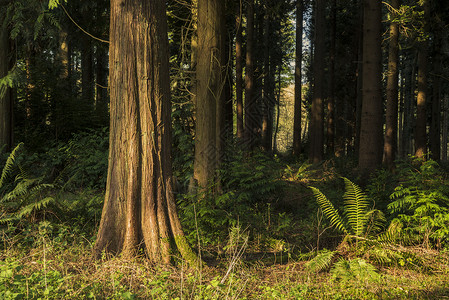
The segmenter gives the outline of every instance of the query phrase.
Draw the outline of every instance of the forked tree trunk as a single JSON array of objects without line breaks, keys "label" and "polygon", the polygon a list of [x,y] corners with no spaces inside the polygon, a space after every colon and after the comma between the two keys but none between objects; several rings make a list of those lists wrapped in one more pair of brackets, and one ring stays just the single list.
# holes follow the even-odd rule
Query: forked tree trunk
[{"label": "forked tree trunk", "polygon": [[129,257],[136,255],[139,249],[144,249],[149,259],[155,263],[169,263],[175,247],[185,259],[192,263],[197,259],[189,247],[183,234],[176,210],[173,190],[171,156],[171,111],[168,60],[168,45],[165,1],[159,0],[140,1],[136,0],[123,1],[119,0],[111,0],[110,46],[110,74],[111,112],[109,162],[105,201],[100,226],[93,254],[98,257],[104,252],[119,254]]},{"label": "forked tree trunk", "polygon": [[382,88],[381,81],[382,67],[381,63],[382,59],[381,44],[382,29],[381,16],[381,2],[377,0],[365,0],[364,12],[363,59],[363,95],[359,154],[359,168],[363,173],[367,174],[380,166],[382,159]]},{"label": "forked tree trunk", "polygon": [[[0,86],[0,153],[2,149],[7,152],[11,150],[12,142],[12,97],[11,88],[4,86]],[[8,74],[10,63],[9,54],[10,50],[9,37],[8,30],[0,24],[0,78],[2,78]]]},{"label": "forked tree trunk", "polygon": [[296,38],[295,61],[295,79],[294,102],[294,115],[293,138],[293,153],[295,156],[299,156],[301,152],[301,143],[302,101],[302,75],[301,71],[302,65],[302,50],[303,42],[302,44],[303,24],[303,0],[297,0],[296,7]]},{"label": "forked tree trunk", "polygon": [[[397,135],[398,113],[398,67],[399,57],[398,53],[399,49],[398,45],[399,37],[399,27],[398,23],[391,21],[390,26],[390,33],[389,52],[387,88],[386,121],[386,126],[384,146],[384,158],[383,156],[384,163],[389,169],[393,168],[397,150]],[[391,20],[394,20],[397,14],[396,10],[399,10],[399,0],[393,0],[391,3]]]}]

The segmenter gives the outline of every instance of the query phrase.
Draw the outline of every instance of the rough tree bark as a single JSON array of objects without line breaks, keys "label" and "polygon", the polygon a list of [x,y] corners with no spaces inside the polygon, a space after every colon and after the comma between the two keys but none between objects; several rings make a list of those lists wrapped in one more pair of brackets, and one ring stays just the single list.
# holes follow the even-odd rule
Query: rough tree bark
[{"label": "rough tree bark", "polygon": [[168,59],[168,45],[165,0],[149,0],[145,1],[131,0],[124,2],[120,0],[111,0],[110,38],[110,78],[111,108],[109,162],[105,201],[100,226],[93,254],[98,257],[104,252],[133,257],[139,249],[144,249],[149,259],[155,263],[169,263],[175,247],[185,259],[192,263],[197,259],[186,242],[176,210],[173,190],[171,156],[171,113]]},{"label": "rough tree bark", "polygon": [[[388,61],[387,86],[386,97],[387,95],[386,104],[386,126],[384,144],[384,149],[383,162],[389,169],[393,169],[397,150],[397,135],[398,113],[398,78],[399,74],[398,69],[399,57],[398,53],[399,49],[399,27],[398,23],[391,21],[390,26],[389,56]],[[391,0],[391,20],[394,20],[400,5],[400,0]]]},{"label": "rough tree bark", "polygon": [[331,5],[331,22],[330,26],[331,34],[331,41],[329,59],[329,93],[327,105],[328,112],[327,121],[327,154],[334,154],[335,130],[335,67],[336,45],[336,16],[337,4],[336,0],[332,0]]},{"label": "rough tree bark", "polygon": [[363,63],[363,95],[359,154],[359,168],[361,172],[366,174],[374,170],[379,167],[382,161],[382,96],[381,73],[382,75],[382,61],[381,40],[382,32],[381,13],[382,11],[381,2],[377,0],[365,0],[364,7]]},{"label": "rough tree bark", "polygon": [[303,0],[297,0],[296,5],[296,37],[295,60],[295,79],[294,102],[294,117],[293,140],[293,153],[295,156],[299,156],[301,152],[301,143],[302,101],[302,75],[301,71],[302,67],[302,50],[303,42],[302,44],[303,24]]},{"label": "rough tree bark", "polygon": [[196,73],[196,92],[196,118],[195,143],[194,176],[200,188],[205,188],[216,179],[216,171],[220,161],[223,149],[223,141],[222,130],[223,128],[224,96],[223,92],[226,68],[224,53],[224,1],[218,0],[198,0],[198,57]]}]

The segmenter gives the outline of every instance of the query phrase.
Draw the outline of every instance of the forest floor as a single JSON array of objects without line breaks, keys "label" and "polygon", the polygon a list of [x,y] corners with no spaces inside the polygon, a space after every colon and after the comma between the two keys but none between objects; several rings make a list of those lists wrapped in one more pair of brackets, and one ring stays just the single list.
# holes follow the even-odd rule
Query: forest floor
[{"label": "forest floor", "polygon": [[[149,264],[143,259],[127,260],[116,258],[100,261],[91,260],[91,241],[75,237],[71,242],[67,237],[64,241],[50,240],[43,234],[41,238],[41,244],[32,248],[8,247],[0,252],[0,298],[5,299],[449,299],[449,278],[448,269],[449,257],[445,254],[427,251],[423,254],[433,257],[434,265],[430,268],[420,268],[412,269],[398,266],[380,269],[378,279],[364,281],[355,277],[337,281],[329,272],[311,273],[306,270],[304,261],[291,260],[281,263],[264,264],[258,261],[233,260],[236,257],[227,257],[216,267],[189,268],[181,262],[175,267],[156,267]],[[68,231],[64,235],[71,235]]]}]

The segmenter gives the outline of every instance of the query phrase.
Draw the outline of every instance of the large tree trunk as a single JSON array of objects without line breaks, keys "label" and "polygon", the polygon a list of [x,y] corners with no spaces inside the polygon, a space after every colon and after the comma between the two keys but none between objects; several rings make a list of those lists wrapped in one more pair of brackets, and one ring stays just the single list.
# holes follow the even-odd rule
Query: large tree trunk
[{"label": "large tree trunk", "polygon": [[390,33],[389,52],[387,88],[386,119],[386,126],[384,146],[384,155],[383,159],[384,163],[388,168],[393,169],[397,148],[397,135],[398,113],[398,70],[399,54],[398,56],[399,24],[393,21],[397,15],[396,10],[398,10],[400,5],[399,0],[392,0],[391,5],[391,13]]},{"label": "large tree trunk", "polygon": [[[12,142],[12,105],[13,105],[11,89],[6,86],[0,86],[0,151],[4,150],[8,152],[11,150]],[[10,56],[9,58],[10,51],[10,47],[8,30],[0,24],[0,78],[2,78],[8,74],[10,63]]]},{"label": "large tree trunk", "polygon": [[359,155],[359,168],[364,174],[374,170],[381,165],[382,158],[382,87],[381,83],[382,65],[381,39],[382,33],[381,13],[382,11],[381,2],[377,0],[365,0],[364,13],[363,59],[363,96],[361,125]]},{"label": "large tree trunk", "polygon": [[94,256],[99,257],[103,251],[130,257],[136,255],[139,248],[144,250],[151,261],[155,263],[169,263],[174,245],[184,258],[191,262],[195,261],[196,257],[189,247],[183,234],[176,210],[173,191],[171,153],[171,111],[168,60],[168,45],[165,1],[159,0],[140,1],[132,0],[124,2],[120,0],[111,0],[110,45],[110,78],[111,108],[109,163],[105,201],[100,225],[94,250]]},{"label": "large tree trunk", "polygon": [[238,6],[236,17],[236,33],[235,50],[236,56],[235,61],[236,75],[236,111],[237,125],[236,134],[237,138],[241,141],[244,137],[243,108],[243,58],[242,43],[243,39],[242,34],[242,6],[241,2]]},{"label": "large tree trunk", "polygon": [[[417,87],[418,91],[417,96],[417,110],[416,114],[415,137],[415,156],[424,159],[427,152],[427,111],[426,107],[427,97],[427,76],[428,54],[428,41],[425,39],[418,44],[418,66]],[[430,9],[429,6],[429,0],[424,0],[423,7],[424,5],[424,32],[428,34],[428,26]]]},{"label": "large tree trunk", "polygon": [[325,0],[317,0],[315,8],[316,12],[315,15],[315,50],[313,64],[313,75],[314,79],[313,94],[310,125],[310,143],[309,158],[311,162],[315,163],[320,162],[323,158],[324,134],[323,113],[324,115],[324,103],[323,99],[324,95],[324,86],[323,82],[324,76],[325,46]]},{"label": "large tree trunk", "polygon": [[302,48],[303,44],[302,40],[303,28],[303,0],[297,0],[296,5],[296,35],[295,62],[295,77],[294,100],[294,115],[293,138],[293,153],[295,156],[299,156],[301,152],[301,139],[302,105],[302,75],[301,71],[302,67]]},{"label": "large tree trunk", "polygon": [[201,188],[205,188],[215,180],[215,174],[221,158],[223,143],[222,131],[223,125],[223,92],[225,76],[224,45],[224,37],[223,33],[224,27],[224,2],[220,0],[198,0],[198,55],[201,59],[197,61],[196,114],[195,148],[194,177]]},{"label": "large tree trunk", "polygon": [[251,150],[255,144],[257,136],[257,122],[255,114],[256,114],[257,106],[254,95],[254,51],[253,47],[254,35],[254,0],[248,0],[247,5],[246,41],[246,58],[245,81],[245,103],[244,108],[245,120],[244,118],[245,130],[244,128],[246,146]]}]

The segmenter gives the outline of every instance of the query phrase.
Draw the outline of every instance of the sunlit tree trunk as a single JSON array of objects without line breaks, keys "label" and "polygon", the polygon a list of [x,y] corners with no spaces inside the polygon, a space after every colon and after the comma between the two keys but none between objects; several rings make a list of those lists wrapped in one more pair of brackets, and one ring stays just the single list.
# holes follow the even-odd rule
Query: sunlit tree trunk
[{"label": "sunlit tree trunk", "polygon": [[223,92],[225,81],[224,34],[224,2],[220,0],[198,0],[198,57],[196,73],[196,92],[196,117],[195,144],[194,177],[201,188],[206,188],[208,184],[215,181],[216,175],[216,171],[219,165],[223,149],[223,135],[222,137],[224,106],[224,94]]},{"label": "sunlit tree trunk", "polygon": [[245,117],[244,121],[245,127],[244,131],[245,133],[245,140],[246,146],[250,149],[254,146],[257,135],[256,129],[257,125],[257,122],[255,114],[256,108],[256,103],[254,95],[254,51],[253,47],[254,35],[254,0],[248,0],[247,5],[246,39],[246,57],[245,80],[245,98],[244,111]]},{"label": "sunlit tree trunk", "polygon": [[[428,54],[428,42],[426,38],[423,38],[423,40],[419,42],[418,57],[417,96],[417,109],[416,114],[415,137],[415,156],[423,159],[427,151],[427,111],[426,107],[427,97],[427,76]],[[428,26],[430,9],[429,6],[429,0],[424,0],[423,7],[424,5],[424,32],[428,33]]]},{"label": "sunlit tree trunk", "polygon": [[[398,23],[391,21],[390,26],[389,56],[388,61],[387,85],[386,114],[386,124],[383,161],[388,168],[393,168],[397,149],[397,135],[398,113],[398,67],[399,57],[398,53],[399,49],[398,45],[399,37],[399,28]],[[400,5],[399,0],[391,0],[391,6],[390,19],[394,20],[397,14],[396,10],[398,10]]]},{"label": "sunlit tree trunk", "polygon": [[377,0],[365,0],[364,11],[363,60],[363,95],[359,155],[359,168],[364,174],[374,170],[380,166],[382,159],[382,145],[383,141],[382,136],[382,87],[381,83],[382,65],[382,56],[381,45],[382,29],[381,16],[382,9],[381,2]]},{"label": "sunlit tree trunk", "polygon": [[301,73],[302,65],[302,50],[303,42],[302,44],[303,24],[303,0],[297,0],[296,5],[296,37],[295,60],[295,81],[294,100],[295,98],[294,107],[294,117],[293,140],[293,154],[298,157],[301,152],[301,136],[302,108],[302,71]]},{"label": "sunlit tree trunk", "polygon": [[244,138],[243,107],[243,58],[242,43],[243,39],[242,34],[242,3],[239,3],[236,16],[236,35],[235,50],[236,56],[235,61],[236,67],[236,112],[237,124],[236,135],[239,140],[241,140]]},{"label": "sunlit tree trunk", "polygon": [[[12,97],[12,93],[10,88],[6,86],[0,86],[0,151],[10,151],[12,144],[12,117],[13,119],[12,108],[13,104]],[[8,74],[10,63],[10,47],[8,30],[0,24],[0,78],[2,78]]]},{"label": "sunlit tree trunk", "polygon": [[314,163],[320,162],[323,158],[324,134],[324,103],[323,99],[324,95],[324,71],[325,49],[325,0],[317,0],[315,8],[315,49],[313,63],[313,75],[314,79],[312,104],[310,126],[310,139],[309,160]]},{"label": "sunlit tree trunk", "polygon": [[110,80],[111,110],[109,164],[105,200],[100,225],[94,250],[94,255],[99,258],[103,252],[131,257],[138,254],[138,249],[143,249],[154,264],[169,263],[175,249],[179,251],[182,256],[190,262],[196,261],[196,257],[190,249],[183,234],[176,210],[173,191],[171,153],[171,110],[168,59],[168,45],[165,1],[159,0],[140,1],[132,0],[124,2],[120,0],[111,0],[110,46]]}]

